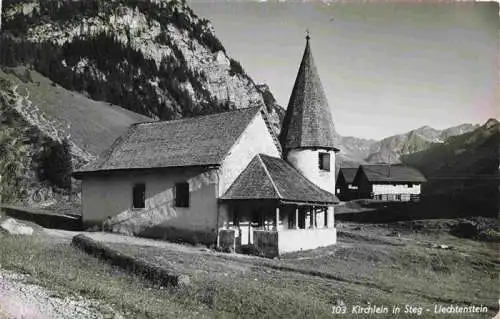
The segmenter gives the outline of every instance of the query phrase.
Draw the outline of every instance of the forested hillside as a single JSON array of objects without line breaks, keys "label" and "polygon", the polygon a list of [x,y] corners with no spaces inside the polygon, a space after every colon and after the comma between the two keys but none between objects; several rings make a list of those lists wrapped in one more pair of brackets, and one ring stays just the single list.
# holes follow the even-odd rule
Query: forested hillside
[{"label": "forested hillside", "polygon": [[405,156],[401,159],[404,163],[419,168],[426,176],[429,181],[423,188],[424,194],[430,198],[434,197],[443,203],[447,201],[454,204],[457,210],[464,213],[494,216],[498,216],[499,212],[500,190],[500,166],[499,162],[500,154],[500,123],[494,119],[490,119],[483,125],[473,131],[464,134],[451,137],[443,144],[436,144],[426,150]]}]

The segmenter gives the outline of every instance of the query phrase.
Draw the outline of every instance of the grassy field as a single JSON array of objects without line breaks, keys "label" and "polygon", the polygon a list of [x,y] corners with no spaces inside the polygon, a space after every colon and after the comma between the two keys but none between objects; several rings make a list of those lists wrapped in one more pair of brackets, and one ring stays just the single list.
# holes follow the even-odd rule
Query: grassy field
[{"label": "grassy field", "polygon": [[32,282],[44,286],[58,295],[65,296],[76,296],[81,295],[92,299],[96,299],[108,304],[116,311],[128,318],[157,318],[161,317],[176,318],[193,318],[206,317],[210,310],[202,304],[192,304],[188,307],[179,301],[175,294],[151,285],[141,279],[112,267],[72,247],[67,243],[54,243],[41,236],[25,237],[11,236],[0,233],[0,263],[3,268],[30,275]]},{"label": "grassy field", "polygon": [[[453,237],[442,232],[424,233],[398,229],[400,237],[386,236],[395,229],[385,226],[348,224],[340,228],[339,246],[286,255],[280,260],[274,260],[213,253],[194,247],[170,249],[119,244],[107,244],[123,252],[144,258],[191,277],[192,287],[178,289],[158,287],[114,268],[73,248],[66,242],[58,242],[38,234],[31,238],[0,235],[0,264],[4,268],[30,274],[34,281],[61,294],[79,294],[105,302],[124,315],[131,318],[200,317],[230,318],[234,317],[269,318],[332,318],[332,305],[345,304],[349,313],[354,305],[402,306],[401,319],[418,317],[418,307],[422,308],[421,316],[428,318],[456,318],[458,315],[433,314],[434,305],[487,305],[490,309],[489,314],[462,316],[473,318],[490,318],[497,312],[499,292],[497,287],[499,268],[497,250],[499,244],[485,243]],[[416,314],[403,314],[405,305],[416,306]],[[348,317],[392,317],[392,315],[352,315]],[[435,244],[448,246],[452,249],[434,248]]]},{"label": "grassy field", "polygon": [[[224,300],[243,300],[252,316],[271,313],[285,317],[310,315],[327,316],[331,310],[331,306],[341,302],[348,306],[373,304],[393,306],[410,304],[431,310],[425,317],[443,317],[443,314],[432,314],[434,305],[487,305],[492,311],[486,318],[498,309],[499,290],[497,286],[499,270],[497,244],[460,239],[443,233],[426,234],[409,232],[398,237],[387,237],[393,230],[389,228],[367,225],[356,231],[359,226],[343,227],[337,246],[285,255],[280,261],[257,258],[244,258],[225,255],[202,254],[156,248],[114,244],[110,246],[123,252],[137,256],[171,268],[175,271],[189,274],[194,278],[195,286],[202,292],[210,285],[218,285],[223,298],[213,306],[222,311],[233,312],[237,304],[229,303]],[[434,248],[433,245],[445,245],[451,249]],[[276,305],[280,309],[275,313]]]}]

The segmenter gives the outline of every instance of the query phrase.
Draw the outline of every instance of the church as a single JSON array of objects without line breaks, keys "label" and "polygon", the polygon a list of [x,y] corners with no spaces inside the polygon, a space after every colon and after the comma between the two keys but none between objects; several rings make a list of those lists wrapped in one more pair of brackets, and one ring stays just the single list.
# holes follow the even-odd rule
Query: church
[{"label": "church", "polygon": [[249,247],[268,257],[278,256],[283,253],[309,249],[336,244],[336,230],[334,220],[334,205],[339,202],[335,194],[335,154],[339,151],[334,144],[334,132],[332,115],[312,55],[308,35],[305,48],[283,123],[280,135],[275,137],[264,107],[245,108],[228,112],[178,120],[141,123],[132,125],[99,159],[74,173],[82,183],[82,220],[86,227],[97,226],[102,229],[125,234],[216,246],[225,251],[242,251]]}]

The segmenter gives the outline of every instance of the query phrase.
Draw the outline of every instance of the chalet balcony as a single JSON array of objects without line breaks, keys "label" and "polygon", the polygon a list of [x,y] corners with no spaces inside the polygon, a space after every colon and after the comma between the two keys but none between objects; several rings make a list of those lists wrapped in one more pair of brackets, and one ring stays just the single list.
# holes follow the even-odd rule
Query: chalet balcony
[{"label": "chalet balcony", "polygon": [[387,201],[412,201],[416,202],[420,201],[420,194],[405,194],[407,193],[397,194],[392,193],[388,194],[371,194],[371,198],[376,200]]}]

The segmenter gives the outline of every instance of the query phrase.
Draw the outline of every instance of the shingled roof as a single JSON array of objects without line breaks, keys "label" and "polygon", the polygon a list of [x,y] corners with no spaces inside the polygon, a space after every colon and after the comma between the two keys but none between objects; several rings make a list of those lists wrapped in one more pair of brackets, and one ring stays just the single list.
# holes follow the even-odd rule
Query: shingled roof
[{"label": "shingled roof", "polygon": [[336,196],[320,188],[308,180],[289,164],[285,161],[279,158],[272,157],[262,154],[257,154],[233,183],[221,199],[226,200],[233,200],[266,199],[299,202],[322,204],[326,205],[340,202]]},{"label": "shingled roof", "polygon": [[358,170],[358,168],[347,168],[343,167],[345,168],[340,168],[339,173],[339,175],[342,174],[346,183],[351,184],[353,183],[355,177]]},{"label": "shingled roof", "polygon": [[75,172],[76,176],[90,172],[131,169],[159,168],[193,166],[208,166],[221,164],[227,153],[252,120],[261,109],[261,107],[254,107],[228,112],[177,120],[142,123],[132,125],[125,134],[116,140],[109,150],[105,153],[95,162]]},{"label": "shingled roof", "polygon": [[423,174],[415,168],[403,165],[397,165],[377,164],[375,165],[361,165],[360,168],[367,178],[369,182],[374,182],[391,183],[395,182],[406,183],[422,183],[427,181]]},{"label": "shingled roof", "polygon": [[308,35],[306,46],[293,89],[286,112],[280,136],[280,140],[283,150],[288,150],[296,148],[321,148],[337,150],[334,145],[334,126],[332,116],[312,55]]}]

